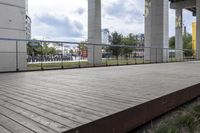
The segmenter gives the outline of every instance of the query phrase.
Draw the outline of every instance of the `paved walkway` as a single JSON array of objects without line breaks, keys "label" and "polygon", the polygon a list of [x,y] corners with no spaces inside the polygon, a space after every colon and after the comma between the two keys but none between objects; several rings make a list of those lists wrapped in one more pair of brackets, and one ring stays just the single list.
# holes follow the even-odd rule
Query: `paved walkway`
[{"label": "paved walkway", "polygon": [[0,132],[5,133],[57,133],[66,131],[100,119],[133,107],[182,89],[200,83],[200,62],[188,62],[186,63],[151,64],[147,65],[124,66],[114,67],[91,68],[85,69],[62,70],[50,71],[36,72],[16,73],[0,74]]}]

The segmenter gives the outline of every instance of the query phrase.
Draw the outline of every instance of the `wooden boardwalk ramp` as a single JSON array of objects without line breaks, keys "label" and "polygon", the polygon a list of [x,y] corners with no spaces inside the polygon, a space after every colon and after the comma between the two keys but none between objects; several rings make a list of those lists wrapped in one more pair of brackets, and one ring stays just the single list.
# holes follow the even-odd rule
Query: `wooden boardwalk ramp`
[{"label": "wooden boardwalk ramp", "polygon": [[13,73],[0,74],[0,133],[125,133],[178,106],[199,96],[200,96],[200,62],[188,62],[186,63],[152,64],[148,65],[126,66],[102,68],[95,68],[68,70],[47,71],[39,72]]}]

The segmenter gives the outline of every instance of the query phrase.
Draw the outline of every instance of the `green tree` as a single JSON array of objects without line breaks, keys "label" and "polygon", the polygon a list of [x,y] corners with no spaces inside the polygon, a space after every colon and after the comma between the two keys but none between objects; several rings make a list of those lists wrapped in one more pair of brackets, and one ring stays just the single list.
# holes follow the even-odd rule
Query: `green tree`
[{"label": "green tree", "polygon": [[[193,55],[192,46],[192,35],[189,33],[187,33],[183,35],[183,49],[186,49],[184,51],[184,55],[187,56],[192,56]],[[169,41],[169,46],[171,49],[175,49],[175,36],[172,36]]]},{"label": "green tree", "polygon": [[[123,35],[116,32],[114,32],[114,34],[113,32],[109,38],[110,38],[111,45],[121,45],[122,44],[123,36]],[[120,54],[121,54],[122,50],[122,48],[117,46],[115,47],[109,47],[109,52],[110,50],[115,57],[116,55],[117,60],[118,59]]]},{"label": "green tree", "polygon": [[55,55],[56,53],[56,49],[53,47],[48,47],[46,44],[45,47],[44,45],[42,49],[43,55]]},{"label": "green tree", "polygon": [[69,52],[70,54],[74,54],[74,52],[71,48]]},{"label": "green tree", "polygon": [[28,42],[27,45],[27,51],[28,55],[33,56],[41,55],[41,46],[40,42],[34,41],[36,42],[32,41],[34,42]]},{"label": "green tree", "polygon": [[170,37],[169,42],[169,48],[171,49],[175,49],[175,36],[171,36],[173,37]]},{"label": "green tree", "polygon": [[27,45],[27,51],[28,55],[33,56],[49,55],[55,55],[56,53],[56,49],[53,47],[48,47],[48,44],[47,43],[41,44],[40,42],[34,41],[36,42],[32,41],[34,42],[29,42]]},{"label": "green tree", "polygon": [[[129,34],[126,38],[125,36],[122,41],[125,46],[136,46],[137,44],[137,40],[136,40],[134,35],[133,34]],[[125,49],[124,47],[122,51],[123,55],[125,55],[126,58],[128,58],[132,53],[134,49],[134,48],[129,47],[125,47]]]},{"label": "green tree", "polygon": [[192,35],[188,33],[186,33],[183,37],[183,47],[185,50],[184,51],[184,55],[187,56],[192,56],[193,55],[192,46]]}]

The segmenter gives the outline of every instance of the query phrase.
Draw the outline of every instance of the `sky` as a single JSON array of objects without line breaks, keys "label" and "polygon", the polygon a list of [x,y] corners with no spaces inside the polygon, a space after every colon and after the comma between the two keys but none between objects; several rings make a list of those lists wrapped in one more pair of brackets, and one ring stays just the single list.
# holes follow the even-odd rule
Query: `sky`
[{"label": "sky", "polygon": [[[87,40],[87,20],[88,22],[87,15],[88,9],[87,0],[29,0],[29,15],[32,20],[32,38],[49,40],[66,41],[83,41]],[[140,33],[144,33],[144,0],[102,0],[102,28],[108,28],[112,32],[116,31],[125,35],[132,33],[136,34]],[[183,24],[187,27],[187,31],[191,33],[192,29],[191,24],[196,19],[192,15],[192,13],[188,11],[184,10],[183,15]],[[169,36],[173,36],[175,33],[175,11],[170,9],[169,14]]]}]

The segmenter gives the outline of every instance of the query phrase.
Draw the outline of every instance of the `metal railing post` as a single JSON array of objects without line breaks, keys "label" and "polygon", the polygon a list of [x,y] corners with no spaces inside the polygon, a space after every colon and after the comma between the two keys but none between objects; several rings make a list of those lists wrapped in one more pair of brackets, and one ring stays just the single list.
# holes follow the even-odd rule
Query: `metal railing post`
[{"label": "metal railing post", "polygon": [[42,42],[40,42],[41,50],[41,70],[44,70],[43,63],[43,49]]},{"label": "metal railing post", "polygon": [[61,69],[64,69],[64,58],[63,60],[64,56],[64,44],[63,43],[61,44],[62,50],[62,54],[61,57],[62,59],[61,62],[62,60],[61,65]]},{"label": "metal railing post", "polygon": [[82,44],[78,43],[78,54],[79,58],[78,67],[81,68],[81,45]]},{"label": "metal railing post", "polygon": [[151,53],[152,49],[150,48],[149,47],[149,52],[150,56],[149,54],[150,60],[150,65],[152,62],[152,57]]},{"label": "metal railing post", "polygon": [[18,62],[19,64],[18,56],[19,52],[18,54],[19,50],[18,52],[18,41],[16,41],[16,70],[18,73],[19,69],[19,65]]},{"label": "metal railing post", "polygon": [[[117,66],[119,66],[119,53],[117,53]],[[116,48],[118,48],[117,46]]]},{"label": "metal railing post", "polygon": [[[106,66],[108,66],[108,61],[109,55],[106,55]],[[109,49],[107,45],[106,49]]]},{"label": "metal railing post", "polygon": [[158,63],[157,56],[157,47],[156,50],[156,63]]},{"label": "metal railing post", "polygon": [[145,52],[145,47],[143,50],[143,56],[142,54],[143,58],[143,64],[145,64],[144,54]]},{"label": "metal railing post", "polygon": [[134,54],[135,64],[137,64],[136,53],[136,47],[135,50]]},{"label": "metal railing post", "polygon": [[126,65],[129,65],[129,61],[128,63],[129,59],[129,55],[127,55],[126,60]]},{"label": "metal railing post", "polygon": [[96,64],[95,63],[95,45],[93,43],[93,66],[94,68]]}]

